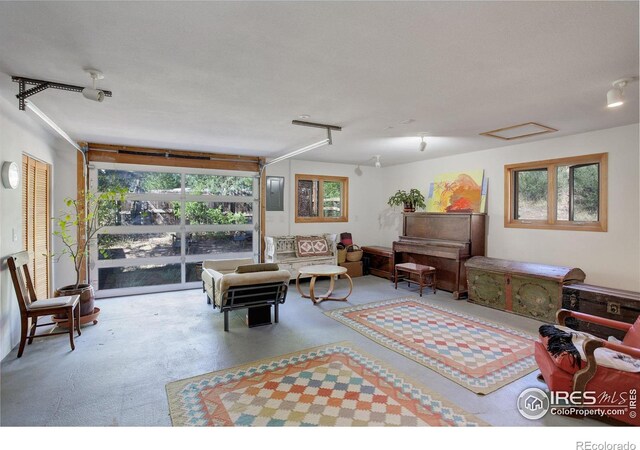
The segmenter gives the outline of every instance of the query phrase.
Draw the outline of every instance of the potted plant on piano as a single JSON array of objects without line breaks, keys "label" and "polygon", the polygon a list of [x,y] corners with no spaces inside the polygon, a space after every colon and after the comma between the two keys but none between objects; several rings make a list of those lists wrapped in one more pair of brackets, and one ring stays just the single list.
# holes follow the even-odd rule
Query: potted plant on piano
[{"label": "potted plant on piano", "polygon": [[416,208],[426,208],[425,198],[418,189],[412,188],[408,192],[403,190],[398,190],[394,195],[389,198],[387,202],[389,206],[398,206],[402,205],[404,208],[404,212],[414,212]]},{"label": "potted plant on piano", "polygon": [[[60,238],[64,248],[55,255],[58,261],[64,254],[71,258],[75,272],[75,283],[58,288],[55,292],[55,297],[76,295],[80,295],[80,307],[81,323],[95,322],[100,309],[94,308],[95,297],[92,285],[82,280],[82,273],[88,259],[90,246],[97,240],[97,233],[106,225],[104,219],[117,203],[125,199],[124,190],[113,190],[97,194],[87,193],[84,204],[76,199],[66,198],[64,201],[67,208],[59,217],[54,218],[56,229],[53,234]],[[53,320],[63,326],[67,321],[66,314],[53,317]],[[80,237],[80,233],[84,228],[84,236]]]}]

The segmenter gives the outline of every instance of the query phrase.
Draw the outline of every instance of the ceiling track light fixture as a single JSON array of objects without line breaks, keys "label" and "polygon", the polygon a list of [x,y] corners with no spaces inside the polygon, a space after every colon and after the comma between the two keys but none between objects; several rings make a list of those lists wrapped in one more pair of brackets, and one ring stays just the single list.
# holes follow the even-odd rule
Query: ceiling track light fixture
[{"label": "ceiling track light fixture", "polygon": [[628,77],[617,80],[612,83],[612,88],[608,90],[607,95],[607,107],[612,108],[620,106],[624,104],[624,94],[623,90],[630,82],[637,81],[639,77]]},{"label": "ceiling track light fixture", "polygon": [[317,142],[290,152],[267,162],[263,167],[263,169],[268,166],[317,148],[326,145],[332,145],[332,138],[331,131],[341,131],[342,127],[331,125],[308,122],[297,120],[293,120],[291,124],[295,125],[326,129],[327,133],[327,138]]},{"label": "ceiling track light fixture", "polygon": [[[88,69],[89,73],[93,81],[93,88],[35,79],[26,77],[12,76],[12,81],[18,83],[19,87],[19,92],[16,96],[19,101],[19,110],[25,110],[26,106],[26,99],[49,88],[74,92],[81,92],[85,98],[100,102],[104,100],[104,97],[112,97],[112,91],[96,89],[96,80],[104,78],[101,72],[93,69]],[[27,86],[35,86],[28,89]]]},{"label": "ceiling track light fixture", "polygon": [[104,100],[105,96],[104,91],[97,89],[96,86],[97,80],[104,79],[104,76],[99,70],[89,69],[85,71],[88,72],[92,80],[92,88],[87,87],[82,90],[82,95],[86,98],[90,100],[101,102]]},{"label": "ceiling track light fixture", "polygon": [[421,142],[419,146],[419,150],[420,152],[424,152],[426,148],[427,144],[424,140],[424,135],[422,135],[421,138]]}]

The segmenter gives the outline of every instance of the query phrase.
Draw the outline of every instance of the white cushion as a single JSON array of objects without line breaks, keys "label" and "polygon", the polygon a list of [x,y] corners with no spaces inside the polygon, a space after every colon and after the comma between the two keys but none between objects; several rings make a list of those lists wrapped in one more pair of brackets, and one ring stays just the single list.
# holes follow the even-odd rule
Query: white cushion
[{"label": "white cushion", "polygon": [[48,299],[44,299],[35,301],[30,304],[30,309],[40,309],[61,306],[68,305],[70,306],[75,300],[79,296],[75,295],[73,296],[66,296]]}]

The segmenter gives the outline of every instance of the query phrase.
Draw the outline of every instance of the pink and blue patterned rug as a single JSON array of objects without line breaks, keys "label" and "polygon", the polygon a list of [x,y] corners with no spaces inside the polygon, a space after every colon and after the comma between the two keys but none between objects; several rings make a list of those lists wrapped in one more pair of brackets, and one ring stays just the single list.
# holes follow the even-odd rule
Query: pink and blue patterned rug
[{"label": "pink and blue patterned rug", "polygon": [[368,356],[347,342],[318,347],[170,383],[166,387],[173,426],[471,426],[486,425],[484,422],[440,399],[423,387]]},{"label": "pink and blue patterned rug", "polygon": [[433,370],[478,394],[487,394],[532,372],[537,369],[533,354],[535,337],[525,333],[432,305],[418,298],[401,298],[324,312],[330,317],[350,327],[376,342],[405,356]]}]

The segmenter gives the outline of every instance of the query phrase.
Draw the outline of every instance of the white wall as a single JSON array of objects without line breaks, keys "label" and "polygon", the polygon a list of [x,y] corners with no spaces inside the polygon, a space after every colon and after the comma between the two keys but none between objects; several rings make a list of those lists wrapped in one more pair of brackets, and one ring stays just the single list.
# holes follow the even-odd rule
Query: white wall
[{"label": "white wall", "polygon": [[[488,239],[487,256],[522,261],[578,267],[585,271],[588,283],[636,291],[640,291],[640,261],[639,130],[638,123],[621,127],[544,140],[397,166],[382,169],[384,174],[384,187],[374,206],[380,211],[378,216],[379,230],[375,240],[381,245],[390,246],[401,232],[401,219],[399,211],[386,208],[385,201],[398,189],[418,188],[426,195],[430,181],[439,173],[477,169],[484,169],[489,180],[488,193]],[[518,229],[504,227],[504,165],[514,163],[572,156],[603,152],[609,152],[608,217],[608,232]]]},{"label": "white wall", "polygon": [[[20,327],[20,315],[9,271],[5,260],[8,255],[19,251],[23,248],[22,223],[21,213],[22,209],[22,192],[20,188],[14,190],[6,189],[0,185],[0,300],[0,358],[4,357],[19,341]],[[0,98],[0,163],[7,161],[15,161],[21,168],[23,152],[52,165],[52,180],[56,179],[56,146],[64,150],[57,140],[41,126],[38,119],[31,112],[18,110],[16,102]],[[52,188],[55,193],[55,180]]]},{"label": "white wall", "polygon": [[[378,211],[376,200],[380,198],[381,186],[380,179],[381,171],[370,166],[362,167],[358,170],[356,165],[322,163],[289,159],[267,167],[267,176],[285,176],[284,212],[266,211],[266,236],[283,235],[306,235],[313,234],[350,232],[358,245],[371,245],[377,236],[377,227],[376,223]],[[295,174],[306,174],[340,176],[349,177],[349,191],[348,222],[332,223],[295,223]]]}]

